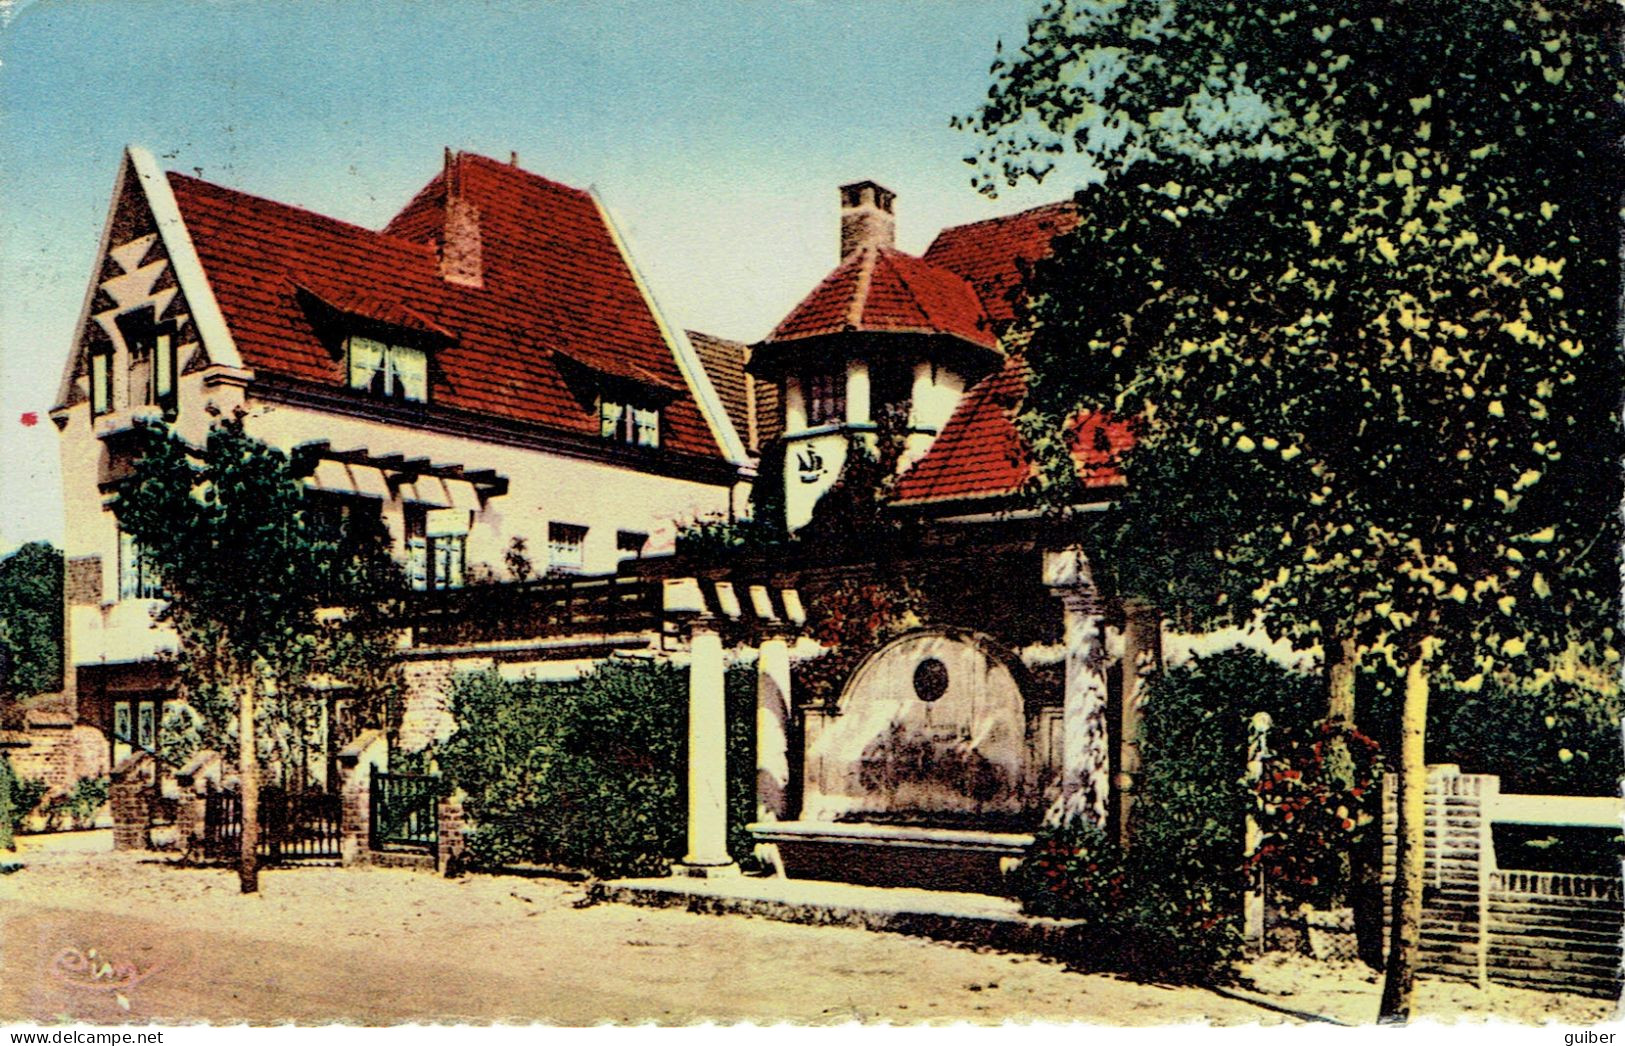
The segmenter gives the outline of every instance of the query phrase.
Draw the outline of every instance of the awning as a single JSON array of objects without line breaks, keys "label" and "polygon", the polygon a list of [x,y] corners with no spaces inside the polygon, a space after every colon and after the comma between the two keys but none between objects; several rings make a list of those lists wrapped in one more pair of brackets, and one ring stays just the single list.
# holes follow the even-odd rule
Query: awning
[{"label": "awning", "polygon": [[371,466],[328,459],[317,461],[314,472],[305,479],[306,485],[323,492],[388,499],[389,489],[381,470]]},{"label": "awning", "polygon": [[364,449],[334,450],[327,440],[302,443],[290,454],[295,470],[312,489],[386,499],[394,497],[435,508],[450,508],[478,512],[483,501],[507,493],[508,479],[489,469],[467,469],[461,464],[435,463],[426,458],[408,458],[402,454],[376,454]]},{"label": "awning", "polygon": [[465,480],[426,475],[419,475],[414,482],[401,484],[400,499],[438,508],[453,508],[465,511],[479,511],[480,505],[478,493],[472,483]]}]

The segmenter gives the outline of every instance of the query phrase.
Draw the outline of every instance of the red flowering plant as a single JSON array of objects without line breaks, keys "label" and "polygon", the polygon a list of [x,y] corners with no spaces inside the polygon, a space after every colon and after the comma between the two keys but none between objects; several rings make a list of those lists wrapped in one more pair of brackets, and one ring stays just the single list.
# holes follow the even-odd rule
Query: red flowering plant
[{"label": "red flowering plant", "polygon": [[1261,843],[1249,859],[1249,870],[1261,870],[1267,887],[1295,901],[1326,905],[1338,899],[1346,885],[1346,857],[1376,822],[1376,784],[1382,770],[1378,743],[1346,725],[1330,720],[1318,723],[1306,737],[1283,737],[1261,761],[1254,799],[1255,816],[1261,831]]},{"label": "red flowering plant", "polygon": [[924,624],[924,600],[917,588],[902,575],[847,577],[830,586],[812,591],[808,604],[808,634],[826,649],[820,657],[795,663],[792,688],[806,703],[833,703],[849,677],[864,657],[889,641]]},{"label": "red flowering plant", "polygon": [[1081,820],[1041,829],[1008,882],[1012,892],[1021,902],[1025,914],[1083,920],[1098,928],[1109,928],[1120,924],[1129,908],[1128,873],[1119,847],[1099,828]]}]

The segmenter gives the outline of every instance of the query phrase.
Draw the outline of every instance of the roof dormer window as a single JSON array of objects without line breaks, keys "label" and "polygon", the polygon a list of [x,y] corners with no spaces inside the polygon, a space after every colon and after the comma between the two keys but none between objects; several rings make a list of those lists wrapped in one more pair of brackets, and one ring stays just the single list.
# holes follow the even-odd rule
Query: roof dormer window
[{"label": "roof dormer window", "polygon": [[351,335],[347,340],[347,367],[349,387],[382,399],[420,403],[428,401],[428,354],[421,348],[389,343],[358,335]]},{"label": "roof dormer window", "polygon": [[599,406],[600,434],[605,439],[650,448],[659,447],[660,413],[658,408],[646,407],[614,400],[606,396],[601,398]]}]

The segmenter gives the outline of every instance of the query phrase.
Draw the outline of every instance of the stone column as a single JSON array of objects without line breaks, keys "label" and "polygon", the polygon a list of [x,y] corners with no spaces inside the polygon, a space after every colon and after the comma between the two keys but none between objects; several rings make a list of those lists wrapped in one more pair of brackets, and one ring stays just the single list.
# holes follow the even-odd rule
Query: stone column
[{"label": "stone column", "polygon": [[757,820],[765,822],[785,819],[790,816],[787,793],[790,780],[788,733],[791,711],[790,699],[791,681],[787,640],[780,634],[769,634],[761,642],[758,656],[756,733],[757,770],[756,774]]},{"label": "stone column", "polygon": [[689,624],[690,648],[688,728],[688,794],[687,855],[674,869],[674,874],[701,877],[738,873],[738,868],[727,852],[727,803],[726,736],[723,645],[714,620],[702,614]]},{"label": "stone column", "polygon": [[1121,704],[1119,727],[1119,773],[1115,782],[1117,789],[1120,843],[1128,845],[1131,815],[1140,775],[1141,761],[1139,742],[1145,689],[1151,678],[1162,671],[1161,624],[1159,614],[1143,604],[1130,601],[1124,607]]},{"label": "stone column", "polygon": [[870,373],[867,362],[860,360],[852,360],[847,365],[845,388],[845,419],[848,424],[863,424],[872,421],[871,412]]},{"label": "stone column", "polygon": [[1110,759],[1107,719],[1108,696],[1103,605],[1081,549],[1044,553],[1044,582],[1062,602],[1065,655],[1061,796],[1045,817],[1052,824],[1082,817],[1104,830],[1107,824],[1107,806],[1110,790]]},{"label": "stone column", "polygon": [[805,397],[799,378],[792,376],[786,378],[784,389],[785,417],[784,435],[792,435],[803,431],[808,427]]}]

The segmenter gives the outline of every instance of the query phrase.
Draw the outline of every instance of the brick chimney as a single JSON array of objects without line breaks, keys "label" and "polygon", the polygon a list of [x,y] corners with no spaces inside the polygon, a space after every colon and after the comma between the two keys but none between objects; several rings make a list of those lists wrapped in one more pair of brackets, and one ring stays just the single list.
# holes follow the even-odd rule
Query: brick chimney
[{"label": "brick chimney", "polygon": [[461,182],[461,158],[448,148],[445,153],[444,181],[446,189],[445,215],[440,246],[439,270],[442,277],[448,282],[475,288],[483,287],[483,269],[479,210],[473,202],[464,197]]},{"label": "brick chimney", "polygon": [[866,247],[892,247],[895,242],[894,193],[871,180],[841,186],[839,191],[841,199],[840,257],[843,261],[855,250]]}]

